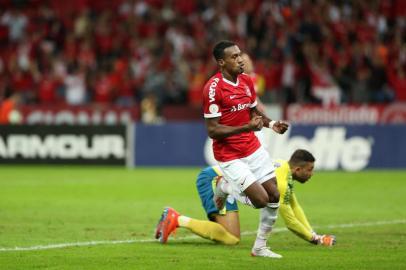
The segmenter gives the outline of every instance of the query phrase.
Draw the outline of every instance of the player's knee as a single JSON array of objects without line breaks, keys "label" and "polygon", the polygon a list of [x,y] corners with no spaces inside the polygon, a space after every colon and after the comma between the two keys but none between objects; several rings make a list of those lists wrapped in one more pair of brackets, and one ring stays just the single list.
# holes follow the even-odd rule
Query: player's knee
[{"label": "player's knee", "polygon": [[280,194],[279,191],[274,191],[272,195],[271,193],[269,196],[269,203],[279,203]]},{"label": "player's knee", "polygon": [[257,208],[262,208],[266,207],[269,202],[269,198],[266,196],[262,197],[259,197],[254,200],[252,200],[253,205]]},{"label": "player's knee", "polygon": [[239,238],[235,237],[234,239],[230,240],[228,244],[231,245],[235,245],[239,244],[240,240]]},{"label": "player's knee", "polygon": [[223,244],[230,245],[235,245],[239,244],[240,240],[240,238],[235,237],[237,236],[232,235],[232,237],[230,237],[224,241],[223,240]]}]

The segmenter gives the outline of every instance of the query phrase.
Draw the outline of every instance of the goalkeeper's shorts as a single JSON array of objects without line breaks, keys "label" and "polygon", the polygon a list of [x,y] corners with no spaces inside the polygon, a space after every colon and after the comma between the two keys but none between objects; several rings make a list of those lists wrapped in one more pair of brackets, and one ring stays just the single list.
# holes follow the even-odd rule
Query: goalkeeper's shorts
[{"label": "goalkeeper's shorts", "polygon": [[212,182],[218,175],[215,170],[211,167],[206,167],[208,168],[203,169],[198,176],[196,183],[198,193],[202,203],[202,205],[207,215],[209,220],[213,220],[212,219],[213,214],[218,214],[223,215],[227,213],[225,212],[232,211],[238,211],[237,201],[232,197],[228,196],[225,207],[225,211],[221,211],[217,209],[214,203],[213,198],[214,195]]}]

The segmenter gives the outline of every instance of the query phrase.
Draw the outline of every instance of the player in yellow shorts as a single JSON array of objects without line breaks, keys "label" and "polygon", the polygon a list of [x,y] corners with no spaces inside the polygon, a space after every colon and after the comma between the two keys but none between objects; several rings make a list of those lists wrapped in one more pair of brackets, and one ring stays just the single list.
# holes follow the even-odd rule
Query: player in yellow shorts
[{"label": "player in yellow shorts", "polygon": [[[218,167],[214,166],[204,169],[199,175],[197,182],[197,186],[200,198],[210,221],[197,220],[181,215],[173,209],[168,207],[164,209],[164,211],[157,225],[155,237],[163,243],[167,242],[169,235],[175,231],[177,227],[183,227],[187,228],[196,234],[208,239],[225,244],[238,244],[240,236],[240,228],[238,212],[238,208],[234,198],[228,196],[226,205],[220,212],[214,205],[213,200],[214,194],[213,181],[218,181],[222,174]],[[282,160],[275,161],[277,183],[280,196],[280,213],[288,229],[303,239],[313,244],[331,246],[335,244],[335,237],[332,235],[320,235],[314,232],[297,200],[293,190],[294,186],[294,180],[303,183],[307,182],[313,174],[314,165],[315,159],[311,153],[303,149],[299,149],[294,152],[288,161]],[[239,198],[239,200],[246,204],[247,200],[244,196],[243,199]],[[222,179],[223,183],[228,181]]]}]

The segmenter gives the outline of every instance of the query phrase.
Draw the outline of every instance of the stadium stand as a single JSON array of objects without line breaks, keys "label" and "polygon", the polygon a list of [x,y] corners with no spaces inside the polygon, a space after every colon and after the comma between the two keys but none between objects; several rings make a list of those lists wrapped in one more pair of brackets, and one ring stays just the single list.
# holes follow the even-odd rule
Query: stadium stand
[{"label": "stadium stand", "polygon": [[[254,58],[256,72],[265,82],[265,89],[261,95],[264,102],[277,104],[304,103],[338,104],[347,103],[387,103],[397,101],[406,101],[406,19],[406,2],[401,0],[319,1],[315,0],[265,1],[147,0],[123,0],[119,1],[97,0],[50,1],[30,0],[0,0],[0,101],[16,94],[20,96],[23,104],[107,106],[114,105],[157,110],[159,114],[177,105],[200,108],[202,84],[214,73],[216,67],[211,55],[211,46],[220,39],[230,39],[235,41]],[[139,106],[145,97],[145,105]]]}]

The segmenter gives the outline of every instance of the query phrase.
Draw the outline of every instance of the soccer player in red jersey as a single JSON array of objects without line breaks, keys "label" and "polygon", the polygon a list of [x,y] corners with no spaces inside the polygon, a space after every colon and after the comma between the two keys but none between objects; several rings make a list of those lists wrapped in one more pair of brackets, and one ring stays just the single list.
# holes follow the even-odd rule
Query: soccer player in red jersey
[{"label": "soccer player in red jersey", "polygon": [[281,256],[271,251],[266,245],[266,240],[277,217],[277,212],[279,205],[279,194],[276,183],[274,167],[270,157],[253,132],[261,130],[263,126],[271,128],[276,132],[282,134],[288,129],[288,124],[281,121],[273,121],[256,108],[257,102],[253,83],[250,77],[244,73],[244,63],[240,49],[235,43],[228,41],[221,41],[214,46],[213,53],[219,67],[219,72],[210,78],[203,89],[203,98],[204,116],[209,137],[213,139],[213,150],[215,158],[228,181],[222,181],[218,183],[214,199],[218,210],[223,208],[227,194],[231,194],[235,197],[244,194],[249,200],[247,204],[261,209],[259,226],[256,240],[251,255],[258,256],[280,258]]}]

